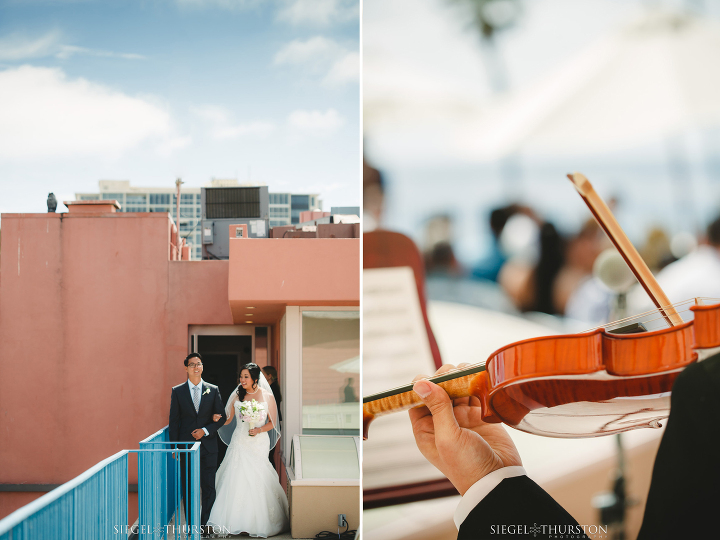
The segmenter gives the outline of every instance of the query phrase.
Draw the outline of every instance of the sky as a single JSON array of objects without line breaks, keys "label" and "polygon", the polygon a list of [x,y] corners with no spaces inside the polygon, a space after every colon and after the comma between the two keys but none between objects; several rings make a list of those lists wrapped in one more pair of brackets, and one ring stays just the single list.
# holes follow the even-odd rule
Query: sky
[{"label": "sky", "polygon": [[73,200],[75,192],[98,192],[98,180],[129,180],[133,186],[172,187],[179,176],[187,187],[200,187],[214,177],[268,185],[271,192],[320,193],[325,210],[333,206],[356,206],[360,204],[359,0],[155,0],[108,2],[97,0],[0,0],[0,213],[45,212],[47,194],[54,191],[59,201]]}]

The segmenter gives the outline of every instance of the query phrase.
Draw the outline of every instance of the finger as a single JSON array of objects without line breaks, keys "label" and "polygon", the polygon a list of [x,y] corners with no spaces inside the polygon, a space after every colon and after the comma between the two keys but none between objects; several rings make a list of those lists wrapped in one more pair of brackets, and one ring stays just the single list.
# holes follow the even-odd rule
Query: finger
[{"label": "finger", "polygon": [[457,365],[457,369],[463,369],[471,366],[473,364],[467,363],[461,363]]},{"label": "finger", "polygon": [[412,379],[412,381],[413,383],[417,381],[418,380],[426,379],[430,378],[430,375],[418,374],[420,375],[418,375]]},{"label": "finger", "polygon": [[453,441],[459,434],[460,429],[454,415],[453,410],[452,402],[446,392],[440,387],[429,381],[417,381],[412,389],[419,395],[423,402],[430,411],[433,418],[433,423],[435,431],[436,441]]},{"label": "finger", "polygon": [[435,376],[451,371],[456,369],[456,367],[452,364],[444,364],[436,371]]},{"label": "finger", "polygon": [[410,419],[413,424],[417,421],[422,418],[431,415],[430,410],[425,406],[417,407],[413,408],[408,411]]}]

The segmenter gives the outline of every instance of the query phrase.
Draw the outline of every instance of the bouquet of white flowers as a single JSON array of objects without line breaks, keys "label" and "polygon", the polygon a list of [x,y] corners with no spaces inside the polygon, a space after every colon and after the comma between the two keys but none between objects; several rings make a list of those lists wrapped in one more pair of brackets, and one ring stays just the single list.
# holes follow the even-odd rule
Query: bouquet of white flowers
[{"label": "bouquet of white flowers", "polygon": [[242,421],[248,423],[250,430],[259,425],[264,425],[267,415],[267,411],[265,403],[261,403],[252,398],[252,401],[242,401],[239,408]]}]

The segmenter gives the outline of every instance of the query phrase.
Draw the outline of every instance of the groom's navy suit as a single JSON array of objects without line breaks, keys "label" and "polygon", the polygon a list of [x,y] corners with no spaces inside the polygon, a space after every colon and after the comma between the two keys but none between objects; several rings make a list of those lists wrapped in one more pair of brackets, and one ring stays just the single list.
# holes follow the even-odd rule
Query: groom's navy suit
[{"label": "groom's navy suit", "polygon": [[[199,442],[191,435],[194,430],[203,428],[209,433],[200,439],[200,480],[202,496],[201,524],[206,525],[216,495],[215,488],[215,476],[217,468],[217,454],[218,450],[217,431],[224,424],[226,417],[219,390],[216,386],[203,381],[199,406],[197,412],[192,398],[187,380],[185,382],[172,388],[169,421],[169,437],[171,442]],[[181,461],[181,472],[182,496],[184,499],[186,486],[185,469],[185,458],[187,453],[180,453]],[[221,414],[222,418],[217,422],[213,422],[212,418],[213,414]],[[190,505],[186,499],[185,503],[186,519],[189,515]]]}]

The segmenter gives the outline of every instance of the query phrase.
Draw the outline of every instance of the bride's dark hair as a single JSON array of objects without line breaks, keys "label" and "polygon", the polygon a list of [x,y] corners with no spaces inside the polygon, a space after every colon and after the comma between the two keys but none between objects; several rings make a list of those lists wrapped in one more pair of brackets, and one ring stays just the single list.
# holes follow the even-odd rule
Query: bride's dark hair
[{"label": "bride's dark hair", "polygon": [[[249,363],[242,366],[240,373],[241,374],[243,370],[248,370],[251,377],[253,381],[254,385],[257,385],[260,375],[261,369],[257,364],[253,363]],[[238,385],[237,391],[238,397],[240,401],[244,401],[246,393],[245,389],[242,385]]]}]

